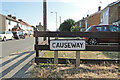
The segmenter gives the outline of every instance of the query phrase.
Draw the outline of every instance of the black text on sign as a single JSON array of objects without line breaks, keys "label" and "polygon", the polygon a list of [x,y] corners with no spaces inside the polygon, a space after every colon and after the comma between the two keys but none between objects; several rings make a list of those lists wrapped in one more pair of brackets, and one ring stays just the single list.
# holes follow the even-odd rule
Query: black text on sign
[{"label": "black text on sign", "polygon": [[51,40],[50,43],[50,50],[85,50],[86,48],[86,44],[85,40]]}]

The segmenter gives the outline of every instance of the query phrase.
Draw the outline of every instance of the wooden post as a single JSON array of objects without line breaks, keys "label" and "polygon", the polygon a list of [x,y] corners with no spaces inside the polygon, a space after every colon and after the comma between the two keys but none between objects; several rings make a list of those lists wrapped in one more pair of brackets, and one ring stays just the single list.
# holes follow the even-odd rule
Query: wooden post
[{"label": "wooden post", "polygon": [[[44,31],[46,31],[47,27],[47,0],[43,0],[43,21]],[[46,36],[45,38],[44,36],[44,41],[47,40]]]},{"label": "wooden post", "polygon": [[76,51],[76,67],[79,67],[80,65],[80,51]]},{"label": "wooden post", "polygon": [[54,51],[54,64],[58,64],[58,51]]},{"label": "wooden post", "polygon": [[50,37],[48,37],[48,45],[50,45]]},{"label": "wooden post", "polygon": [[[35,37],[35,44],[38,45],[39,41],[38,42],[38,37]],[[39,57],[39,50],[36,50],[36,57]],[[38,65],[39,65],[39,63],[35,63]]]},{"label": "wooden post", "polygon": [[[54,51],[54,64],[58,64],[58,51]],[[57,40],[59,38],[56,37],[55,39]]]}]

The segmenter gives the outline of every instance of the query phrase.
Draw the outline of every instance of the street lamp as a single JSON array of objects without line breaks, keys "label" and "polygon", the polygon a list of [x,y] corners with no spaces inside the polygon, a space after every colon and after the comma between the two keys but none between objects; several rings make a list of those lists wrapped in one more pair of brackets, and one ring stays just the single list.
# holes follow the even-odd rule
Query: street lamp
[{"label": "street lamp", "polygon": [[56,32],[57,30],[57,12],[52,12],[50,13],[55,13],[56,15]]}]

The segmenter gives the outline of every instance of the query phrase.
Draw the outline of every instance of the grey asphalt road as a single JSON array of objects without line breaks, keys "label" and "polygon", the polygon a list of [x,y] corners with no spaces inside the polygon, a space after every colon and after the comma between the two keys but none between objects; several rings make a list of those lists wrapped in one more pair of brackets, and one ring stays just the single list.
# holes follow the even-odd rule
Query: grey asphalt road
[{"label": "grey asphalt road", "polygon": [[[0,80],[3,78],[28,78],[32,76],[30,75],[32,70],[33,70],[34,66],[34,59],[36,54],[35,53],[34,46],[34,42],[35,42],[34,38],[28,38],[24,39],[16,40],[11,40],[4,42],[0,42],[0,46],[1,44],[0,49],[1,51],[0,52],[3,54],[1,55],[6,57],[0,58]],[[40,44],[42,40],[41,38],[40,38],[39,39]],[[42,56],[44,52],[41,52],[41,56]],[[11,54],[13,55],[10,55]],[[11,56],[8,56],[9,55]]]},{"label": "grey asphalt road", "polygon": [[[31,38],[29,38],[17,40],[9,40],[5,42],[2,42],[1,40],[0,45],[0,57],[4,57],[12,54],[12,53],[16,53],[24,50],[28,48],[34,47],[34,45],[35,41],[33,37]],[[40,39],[40,41],[41,41],[41,40]]]}]

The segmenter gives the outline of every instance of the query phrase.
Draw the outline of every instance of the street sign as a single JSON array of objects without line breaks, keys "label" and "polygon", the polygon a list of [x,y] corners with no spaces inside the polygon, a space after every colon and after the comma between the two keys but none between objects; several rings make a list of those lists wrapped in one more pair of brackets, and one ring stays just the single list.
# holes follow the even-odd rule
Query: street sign
[{"label": "street sign", "polygon": [[71,51],[76,50],[74,51],[79,50],[85,50],[86,48],[86,44],[85,40],[51,40],[50,43],[50,50],[56,50],[57,51],[62,50],[66,50],[69,51],[67,50]]}]

